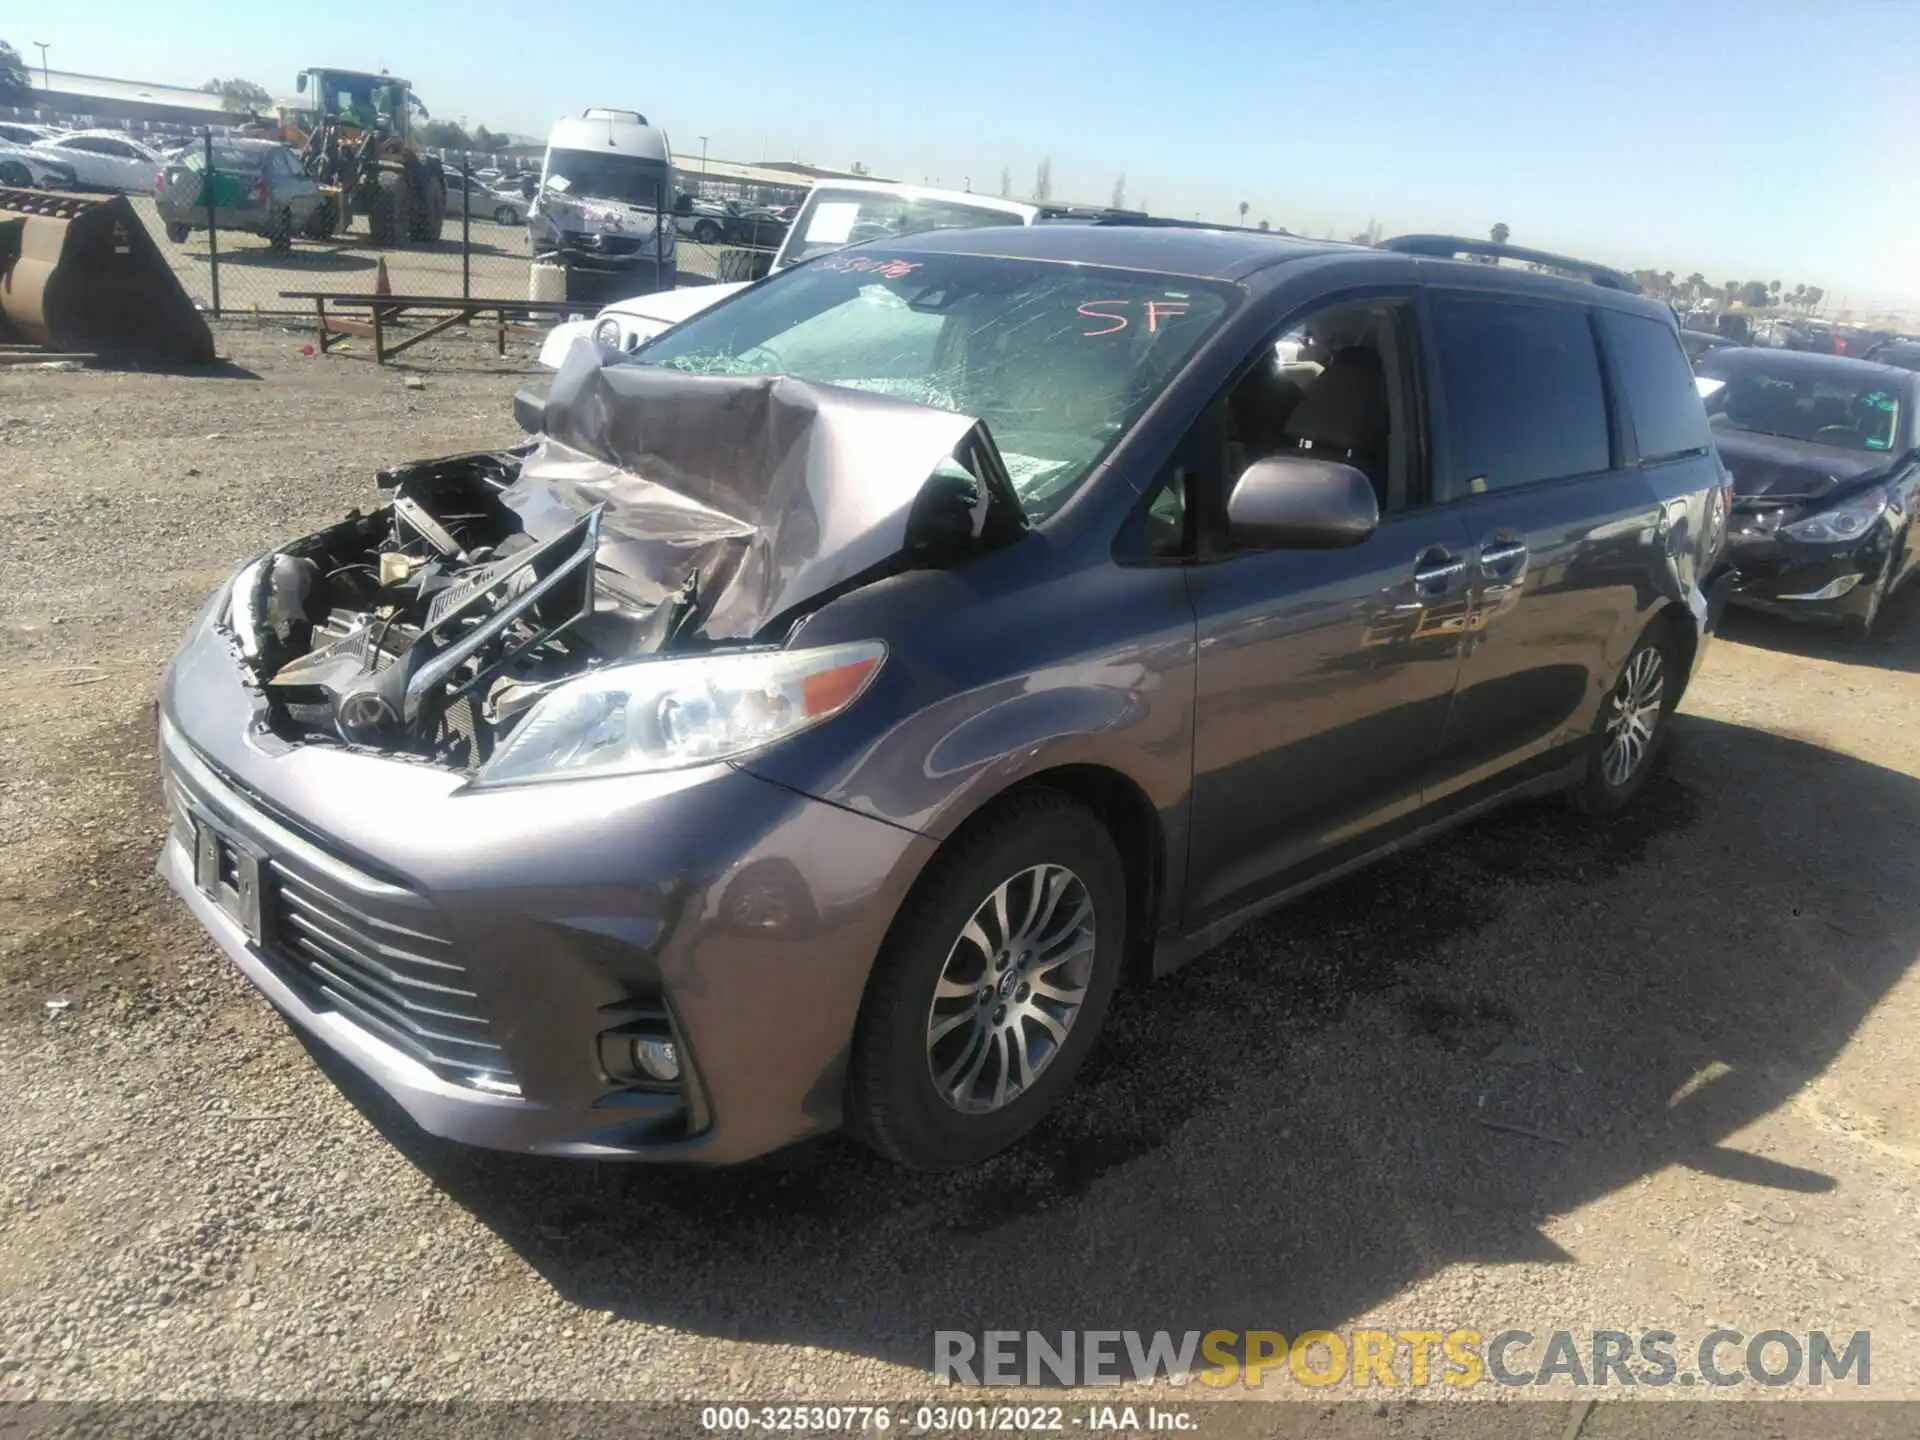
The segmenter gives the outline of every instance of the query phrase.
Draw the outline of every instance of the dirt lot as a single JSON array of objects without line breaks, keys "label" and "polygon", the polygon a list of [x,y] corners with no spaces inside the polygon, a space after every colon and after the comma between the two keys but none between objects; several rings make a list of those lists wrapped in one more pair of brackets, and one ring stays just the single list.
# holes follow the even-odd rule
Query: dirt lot
[{"label": "dirt lot", "polygon": [[151,704],[159,668],[200,601],[242,555],[373,501],[376,464],[509,439],[516,364],[452,341],[411,371],[299,356],[296,335],[239,329],[221,334],[235,364],[220,376],[0,373],[0,1094],[0,1397],[947,1397],[928,1376],[935,1328],[1528,1328],[1872,1330],[1872,1396],[1920,1396],[1920,975],[1920,850],[1920,596],[1867,648],[1747,620],[1716,645],[1684,707],[1669,768],[1625,821],[1602,829],[1551,803],[1515,810],[1320,894],[1168,981],[1122,995],[1099,1053],[1063,1114],[1018,1151],[959,1177],[906,1176],[833,1139],[730,1173],[575,1166],[455,1151],[336,1086],[159,887]]}]

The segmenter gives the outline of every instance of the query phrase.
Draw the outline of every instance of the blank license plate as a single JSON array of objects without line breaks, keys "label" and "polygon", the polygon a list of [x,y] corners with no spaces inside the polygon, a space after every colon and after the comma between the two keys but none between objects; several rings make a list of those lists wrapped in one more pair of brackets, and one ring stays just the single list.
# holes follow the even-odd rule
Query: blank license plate
[{"label": "blank license plate", "polygon": [[197,814],[193,817],[195,842],[195,877],[197,888],[243,929],[250,943],[258,945],[263,938],[264,898],[262,884],[262,857],[241,839]]}]

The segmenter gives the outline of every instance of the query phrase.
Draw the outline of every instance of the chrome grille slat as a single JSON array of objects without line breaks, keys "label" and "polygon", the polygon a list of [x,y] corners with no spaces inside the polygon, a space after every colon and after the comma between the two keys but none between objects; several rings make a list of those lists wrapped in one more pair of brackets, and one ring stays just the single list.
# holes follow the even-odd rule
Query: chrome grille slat
[{"label": "chrome grille slat", "polygon": [[290,867],[281,859],[274,858],[274,869],[282,881],[296,886],[330,909],[341,912],[363,926],[375,927],[394,934],[444,947],[449,943],[442,937],[373,916],[336,893],[328,890]]},{"label": "chrome grille slat", "polygon": [[323,1005],[448,1078],[465,1078],[477,1069],[498,1076],[507,1074],[490,1024],[447,935],[437,933],[437,914],[429,899],[391,879],[370,874],[321,844],[313,832],[295,833],[292,819],[274,814],[268,804],[186,755],[176,763],[170,754],[165,787],[170,810],[189,845],[196,812],[242,834],[266,853],[262,868],[268,918],[264,958]]},{"label": "chrome grille slat", "polygon": [[484,1069],[499,1073],[499,1066],[491,1057],[472,1057],[464,1059],[437,1053],[422,1044],[418,1038],[395,1026],[351,996],[323,986],[317,993],[334,1009],[350,1018],[354,1023],[425,1064],[439,1069],[469,1072],[475,1069]]},{"label": "chrome grille slat", "polygon": [[496,1051],[500,1048],[491,1041],[451,1033],[426,1026],[408,1007],[382,996],[367,977],[355,974],[344,967],[330,965],[326,957],[309,955],[305,963],[322,988],[330,992],[344,991],[360,1006],[371,1009],[387,1018],[388,1023],[402,1027],[417,1043],[431,1042]]},{"label": "chrome grille slat", "polygon": [[[377,977],[386,985],[430,992],[434,995],[469,1000],[476,998],[473,991],[441,985],[407,976],[383,966],[360,952],[349,942],[329,933],[298,913],[282,912],[282,918],[301,933],[289,937],[295,943],[311,947],[343,964]],[[460,1011],[438,1011],[456,1018],[481,1023],[477,1018]],[[430,1008],[423,1000],[415,1003],[422,1009]]]},{"label": "chrome grille slat", "polygon": [[[417,966],[455,976],[464,974],[463,968],[456,963],[387,944],[369,935],[365,928],[345,919],[333,909],[291,886],[282,885],[279,892],[287,910],[312,919],[335,933],[350,936],[357,950],[395,964]],[[274,866],[273,872],[275,879],[284,879],[284,873]]]}]

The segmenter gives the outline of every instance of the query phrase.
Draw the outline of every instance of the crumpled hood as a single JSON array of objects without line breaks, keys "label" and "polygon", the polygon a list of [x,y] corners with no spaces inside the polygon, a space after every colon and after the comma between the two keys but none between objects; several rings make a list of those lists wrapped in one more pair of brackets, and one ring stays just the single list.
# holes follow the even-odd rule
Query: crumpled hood
[{"label": "crumpled hood", "polygon": [[[596,346],[576,343],[546,399],[544,430],[501,497],[535,539],[546,539],[603,504],[598,564],[640,603],[659,604],[694,588],[698,630],[710,639],[741,639],[757,634],[768,621],[890,560],[906,547],[909,516],[935,470],[974,432],[990,447],[976,419],[890,397],[782,376],[698,375],[616,361],[604,366]],[[994,501],[992,486],[979,503],[978,524]]]},{"label": "crumpled hood", "polygon": [[1771,503],[1803,503],[1840,495],[1885,475],[1892,469],[1893,457],[1887,453],[1863,452],[1788,438],[1747,432],[1718,431],[1715,438],[1720,457],[1734,478],[1737,498]]}]

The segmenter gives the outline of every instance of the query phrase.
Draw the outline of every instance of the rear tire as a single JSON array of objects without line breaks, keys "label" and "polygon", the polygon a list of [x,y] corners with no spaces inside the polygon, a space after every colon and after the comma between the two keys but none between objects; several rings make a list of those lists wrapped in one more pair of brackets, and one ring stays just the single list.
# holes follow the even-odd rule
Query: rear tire
[{"label": "rear tire", "polygon": [[495,209],[493,217],[496,224],[506,227],[517,226],[520,222],[520,216],[517,210],[510,206],[502,205]]},{"label": "rear tire", "polygon": [[692,237],[695,242],[704,245],[713,245],[720,241],[723,233],[720,227],[710,220],[703,219],[694,225]]},{"label": "rear tire", "polygon": [[1677,651],[1667,620],[1659,619],[1643,634],[1628,657],[1602,705],[1594,729],[1592,748],[1583,776],[1573,792],[1574,803],[1585,813],[1596,816],[1615,814],[1633,800],[1657,766],[1667,738],[1669,722],[1683,679],[1678,670]]},{"label": "rear tire", "polygon": [[16,188],[33,188],[33,177],[24,164],[16,161],[0,161],[0,185]]},{"label": "rear tire", "polygon": [[380,248],[388,248],[397,244],[401,233],[399,220],[396,189],[381,185],[377,190],[368,208],[367,214],[370,245]]},{"label": "rear tire", "polygon": [[893,924],[869,982],[853,1041],[846,1109],[847,1128],[867,1145],[903,1166],[944,1171],[976,1163],[1016,1142],[1038,1124],[1069,1086],[1095,1041],[1122,969],[1127,913],[1125,872],[1113,841],[1095,814],[1055,791],[1037,790],[1012,799],[990,818],[956,838],[929,866]]},{"label": "rear tire", "polygon": [[293,221],[291,211],[284,208],[269,222],[266,232],[269,249],[278,253],[287,253],[292,250],[293,236]]},{"label": "rear tire", "polygon": [[418,185],[412,194],[406,231],[409,239],[417,243],[430,244],[437,243],[442,235],[446,206],[446,191],[440,173],[430,167],[417,170]]},{"label": "rear tire", "polygon": [[730,248],[722,251],[716,269],[716,283],[734,283],[749,282],[759,278],[767,272],[759,267],[762,258],[759,252],[738,248]]},{"label": "rear tire", "polygon": [[164,230],[168,240],[177,245],[186,244],[192,234],[190,225],[182,223],[169,223]]}]

